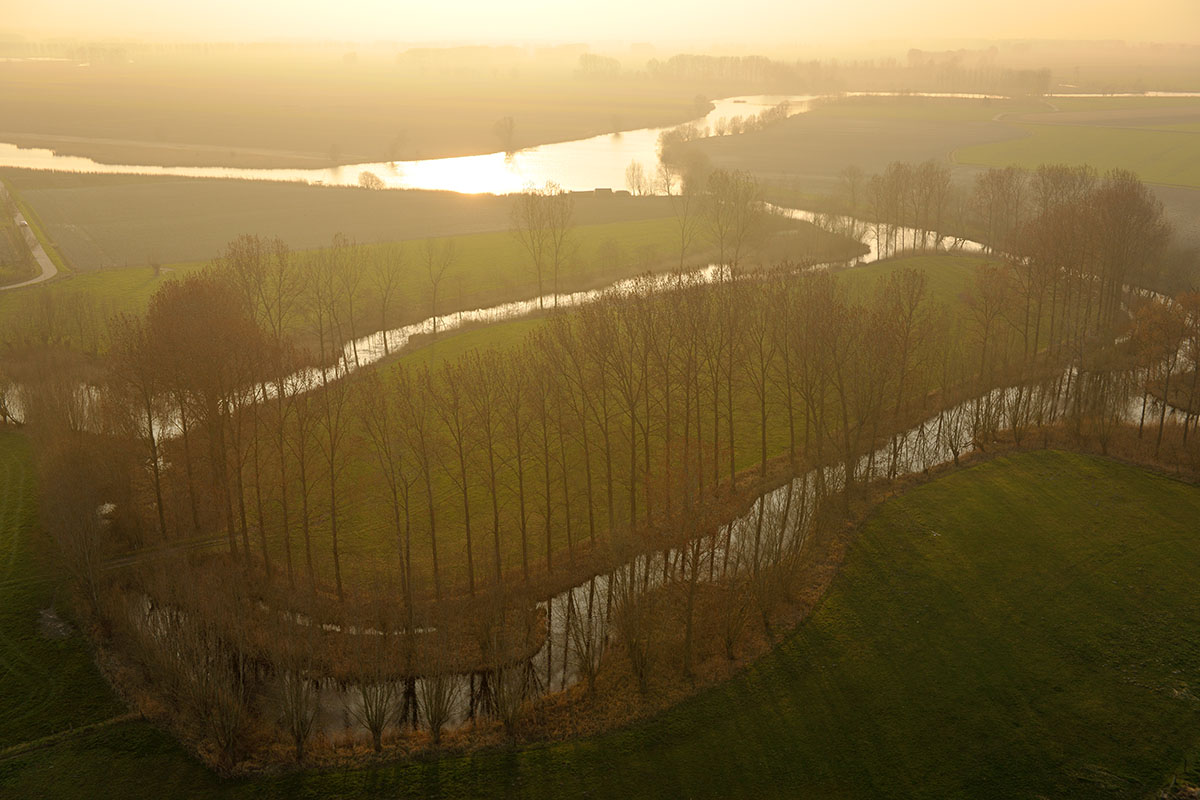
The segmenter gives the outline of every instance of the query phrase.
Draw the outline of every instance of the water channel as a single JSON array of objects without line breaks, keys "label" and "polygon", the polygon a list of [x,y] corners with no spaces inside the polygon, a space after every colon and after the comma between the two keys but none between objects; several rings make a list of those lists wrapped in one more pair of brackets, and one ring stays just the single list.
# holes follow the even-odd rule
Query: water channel
[{"label": "water channel", "polygon": [[[657,164],[659,135],[670,128],[643,128],[527,148],[513,153],[500,152],[451,158],[349,164],[317,169],[261,169],[218,167],[174,167],[103,163],[84,157],[62,155],[46,148],[22,148],[10,143],[0,143],[0,166],[74,172],[295,182],[333,186],[359,186],[365,173],[372,173],[387,189],[415,189],[478,193],[505,194],[522,191],[528,185],[541,186],[551,180],[568,191],[591,191],[598,188],[621,189],[625,184],[625,169],[636,160],[652,175]],[[787,116],[805,113],[817,102],[844,97],[889,97],[908,96],[951,99],[1002,100],[1006,96],[965,93],[850,92],[830,95],[759,95],[723,98],[713,101],[711,111],[691,123],[710,133],[722,129],[722,120],[748,119],[785,104]],[[1047,99],[1086,97],[1200,97],[1200,92],[1149,92],[1108,95],[1064,94],[1042,95]]]},{"label": "water channel", "polygon": [[[49,150],[0,144],[0,166],[102,173],[304,182],[311,184],[356,186],[365,172],[376,174],[388,189],[428,189],[505,194],[552,180],[568,191],[621,186],[628,163],[636,160],[649,170],[656,164],[660,129],[643,129],[503,153],[424,161],[348,165],[319,170],[162,167],[101,164],[90,159],[58,155]],[[580,658],[597,657],[610,638],[609,617],[622,582],[637,581],[645,591],[679,576],[688,558],[684,551],[669,549],[638,557],[608,574],[597,576],[539,604],[546,618],[546,636],[540,649],[527,663],[532,693],[561,692],[583,679]],[[746,513],[702,537],[705,564],[699,571],[702,580],[719,580],[763,562],[762,558],[799,546],[810,529],[818,484],[834,491],[843,479],[839,467],[827,467],[820,473],[808,472],[758,498]],[[598,289],[552,295],[448,314],[365,336],[347,344],[334,366],[300,372],[285,382],[285,391],[305,391],[403,349],[415,335],[449,331],[469,325],[490,324],[525,317],[547,307],[571,307],[594,301],[610,291],[619,294],[645,287],[645,279],[629,279]],[[1010,386],[936,414],[870,456],[864,456],[862,465],[888,463],[897,475],[920,472],[945,463],[971,450],[975,418],[981,407],[1012,408],[1015,399],[1037,405],[1043,400]],[[738,116],[744,119],[780,107],[789,115],[806,112],[821,95],[732,97],[716,101],[713,110],[695,124],[711,130]],[[331,736],[350,726],[358,692],[326,682],[322,687],[318,727]],[[457,675],[456,704],[451,724],[465,724],[476,710],[479,675]],[[919,247],[980,253],[982,244],[964,240],[944,240],[940,235],[897,229],[899,236]],[[868,252],[847,266],[877,261],[878,251],[863,222],[842,217],[831,221],[840,230],[859,230]],[[818,214],[798,209],[774,208],[774,212],[808,222],[818,221]],[[690,280],[714,281],[723,271],[712,264],[687,276]],[[920,94],[924,97],[995,99],[999,97],[964,94]],[[680,276],[660,275],[647,279],[659,287],[667,287]],[[1150,96],[1200,97],[1200,93],[1146,93]],[[9,409],[20,409],[20,395],[9,399]],[[260,397],[278,390],[273,386],[262,386]],[[853,93],[849,96],[881,96],[887,93]],[[371,635],[362,630],[345,635]]]}]

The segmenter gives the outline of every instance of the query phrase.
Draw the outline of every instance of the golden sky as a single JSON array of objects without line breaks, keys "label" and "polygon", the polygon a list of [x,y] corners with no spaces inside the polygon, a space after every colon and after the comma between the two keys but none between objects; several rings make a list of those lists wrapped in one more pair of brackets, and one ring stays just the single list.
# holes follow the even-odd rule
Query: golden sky
[{"label": "golden sky", "polygon": [[116,37],[222,40],[253,40],[291,38],[415,42],[590,42],[801,43],[827,40],[977,38],[1054,38],[1200,42],[1200,0],[733,0],[439,0],[39,0],[0,0],[0,30],[35,36]]}]

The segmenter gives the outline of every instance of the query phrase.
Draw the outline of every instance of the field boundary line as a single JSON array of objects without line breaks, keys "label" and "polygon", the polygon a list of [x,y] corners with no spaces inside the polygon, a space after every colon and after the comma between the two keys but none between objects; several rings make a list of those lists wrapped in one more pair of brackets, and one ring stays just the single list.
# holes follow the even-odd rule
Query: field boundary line
[{"label": "field boundary line", "polygon": [[66,741],[75,736],[86,734],[110,726],[142,719],[140,715],[134,712],[128,712],[101,721],[67,729],[53,733],[37,739],[25,742],[0,750],[0,762],[13,759],[29,753],[49,748]]}]

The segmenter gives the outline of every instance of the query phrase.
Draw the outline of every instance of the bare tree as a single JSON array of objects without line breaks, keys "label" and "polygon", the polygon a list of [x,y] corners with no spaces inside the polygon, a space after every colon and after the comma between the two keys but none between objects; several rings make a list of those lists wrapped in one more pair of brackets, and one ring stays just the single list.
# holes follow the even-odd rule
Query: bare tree
[{"label": "bare tree", "polygon": [[639,161],[633,159],[627,167],[625,173],[625,183],[626,187],[633,196],[637,197],[646,195],[651,193],[650,184],[643,166]]},{"label": "bare tree", "polygon": [[144,321],[131,315],[120,315],[112,321],[110,357],[113,372],[131,393],[142,415],[136,427],[137,438],[145,443],[152,476],[159,531],[164,538],[168,535],[163,493],[162,462],[159,443],[160,416],[158,407],[162,386],[154,365],[152,345]]},{"label": "bare tree", "polygon": [[458,488],[462,502],[469,593],[475,595],[475,581],[470,501],[471,485],[468,469],[468,453],[472,453],[476,440],[468,415],[469,391],[465,367],[455,362],[444,363],[437,382],[435,411],[449,437],[452,445],[452,463],[443,463],[444,472]]},{"label": "bare tree", "polygon": [[281,722],[293,745],[297,762],[303,762],[306,745],[312,733],[319,707],[319,695],[316,682],[311,674],[315,646],[317,635],[315,626],[301,623],[289,616],[282,619],[277,660],[279,679]]},{"label": "bare tree", "polygon": [[402,243],[385,246],[379,250],[373,273],[373,287],[379,303],[380,323],[379,321],[385,356],[390,354],[389,329],[391,322],[390,310],[394,296],[405,268],[405,251]]},{"label": "bare tree", "polygon": [[457,245],[455,239],[426,239],[423,246],[423,260],[429,288],[430,313],[432,324],[432,334],[435,339],[438,332],[438,316],[437,305],[440,286],[448,270],[455,262],[457,255]]},{"label": "bare tree", "polygon": [[399,405],[401,428],[409,450],[419,466],[424,490],[435,596],[439,601],[442,597],[437,534],[437,511],[433,486],[433,463],[440,458],[441,443],[434,422],[434,416],[431,407],[436,401],[433,395],[432,378],[427,369],[415,374],[408,369],[400,368],[396,372],[397,398]]},{"label": "bare tree", "polygon": [[763,230],[766,213],[757,181],[745,171],[730,172],[725,170],[715,170],[707,176],[703,207],[704,230],[718,253],[718,264],[731,273],[738,269],[748,248]]},{"label": "bare tree", "polygon": [[858,210],[861,200],[861,196],[865,175],[862,169],[856,164],[851,164],[839,171],[838,176],[839,182],[845,195],[847,210],[852,214]]},{"label": "bare tree", "polygon": [[349,635],[353,650],[352,656],[357,675],[354,693],[354,702],[348,705],[349,714],[371,734],[373,750],[381,754],[383,734],[388,727],[399,720],[401,689],[396,680],[396,665],[399,654],[395,642],[397,636],[388,598],[378,583],[374,588],[370,611],[372,627]]},{"label": "bare tree", "polygon": [[511,213],[511,231],[529,257],[536,278],[540,309],[544,307],[544,279],[546,271],[550,272],[554,296],[553,304],[557,308],[559,289],[559,272],[571,253],[574,200],[572,195],[553,182],[547,182],[544,187],[527,186],[524,192],[515,196]]}]

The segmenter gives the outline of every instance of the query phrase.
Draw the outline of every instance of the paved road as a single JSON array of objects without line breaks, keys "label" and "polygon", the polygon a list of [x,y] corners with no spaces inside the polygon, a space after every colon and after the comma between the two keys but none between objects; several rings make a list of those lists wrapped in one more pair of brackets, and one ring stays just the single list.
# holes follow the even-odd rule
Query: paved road
[{"label": "paved road", "polygon": [[[49,280],[57,275],[58,271],[54,263],[47,254],[20,211],[14,205],[14,220],[24,236],[27,245],[30,249],[40,269],[40,274],[30,279],[21,282],[0,287],[0,291],[18,288],[43,282]],[[6,190],[0,185],[0,194],[8,195]]]}]

